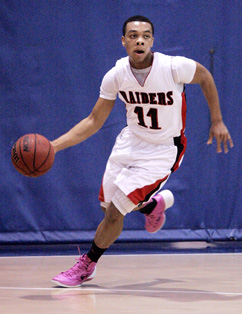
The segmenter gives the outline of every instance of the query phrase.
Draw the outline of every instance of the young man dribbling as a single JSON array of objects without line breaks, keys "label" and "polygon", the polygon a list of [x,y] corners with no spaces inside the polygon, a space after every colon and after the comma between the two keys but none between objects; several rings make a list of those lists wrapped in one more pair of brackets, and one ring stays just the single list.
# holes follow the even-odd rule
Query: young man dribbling
[{"label": "young man dribbling", "polygon": [[116,65],[104,76],[100,90],[100,95],[90,115],[81,121],[68,132],[52,142],[55,152],[62,150],[82,142],[98,131],[103,125],[113,108],[117,95],[125,103],[127,114],[127,125],[118,136],[106,166],[99,197],[105,216],[98,227],[90,250],[87,254],[83,254],[75,265],[67,271],[61,273],[52,279],[55,284],[65,287],[78,287],[84,282],[92,279],[95,275],[97,261],[108,248],[121,234],[125,215],[137,209],[145,215],[145,227],[148,232],[154,233],[161,229],[165,222],[165,210],[173,205],[174,199],[172,192],[167,189],[157,193],[165,184],[172,172],[179,168],[186,149],[185,124],[186,106],[184,84],[199,84],[206,99],[210,110],[211,122],[208,144],[211,144],[214,136],[217,142],[217,152],[222,152],[222,143],[226,152],[228,152],[228,142],[231,148],[233,143],[227,128],[223,122],[217,90],[212,76],[207,69],[200,64],[190,59],[183,57],[173,57],[151,51],[154,40],[154,27],[151,21],[142,16],[135,16],[128,19],[123,26],[122,44],[126,49],[128,56],[117,61]]}]

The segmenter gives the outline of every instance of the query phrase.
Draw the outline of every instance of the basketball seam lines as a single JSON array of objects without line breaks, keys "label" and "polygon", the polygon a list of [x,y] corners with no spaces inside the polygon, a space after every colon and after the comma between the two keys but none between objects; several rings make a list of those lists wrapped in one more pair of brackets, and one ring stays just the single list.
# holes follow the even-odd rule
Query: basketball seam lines
[{"label": "basketball seam lines", "polygon": [[[21,141],[23,141],[23,137],[22,140],[19,141],[19,151],[23,162],[26,167],[29,171],[29,173],[23,170],[25,172],[27,176],[28,175],[32,173],[28,166],[27,165],[23,157],[21,147]],[[23,169],[19,168],[20,169],[22,170]]]},{"label": "basketball seam lines", "polygon": [[50,142],[49,145],[49,150],[47,155],[45,159],[39,167],[37,168],[34,167],[35,171],[37,171],[41,172],[41,170],[39,170],[45,163],[47,160],[50,154],[51,146]]},{"label": "basketball seam lines", "polygon": [[[28,164],[25,159],[26,158],[27,158],[25,154],[24,155],[23,140],[24,136],[18,140],[15,144],[15,150],[17,151],[16,147],[17,149],[18,147],[18,153],[21,160],[21,166],[16,163],[13,157],[13,155],[11,152],[11,158],[12,162],[16,169],[20,169],[19,170],[20,173],[27,176],[34,177],[41,175],[49,171],[52,166],[54,158],[51,157],[50,162],[50,163],[47,162],[51,155],[52,151],[52,146],[50,142],[48,140],[48,151],[46,145],[44,144],[45,148],[45,150],[44,148],[45,154],[41,157],[42,161],[37,168],[38,147],[37,149],[38,141],[38,135],[40,138],[40,147],[43,143],[41,140],[41,136],[40,136],[36,133],[34,134],[34,143],[32,142],[35,146],[32,154],[32,162],[30,159]],[[47,165],[44,167],[45,163]],[[43,160],[42,158],[46,158]]]},{"label": "basketball seam lines", "polygon": [[37,135],[35,132],[35,145],[34,150],[33,163],[33,167],[34,171],[33,174],[34,174],[36,170],[35,165],[36,150],[37,142]]}]

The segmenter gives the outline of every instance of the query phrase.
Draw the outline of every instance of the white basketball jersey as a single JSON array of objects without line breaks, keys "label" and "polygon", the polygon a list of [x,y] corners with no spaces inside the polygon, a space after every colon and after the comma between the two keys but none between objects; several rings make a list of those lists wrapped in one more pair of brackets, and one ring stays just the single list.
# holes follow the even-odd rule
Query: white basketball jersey
[{"label": "white basketball jersey", "polygon": [[[175,84],[172,72],[172,57],[156,52],[155,52],[152,66],[143,85],[138,82],[130,66],[129,57],[123,58],[117,61],[116,66],[105,75],[112,78],[113,82],[113,92],[117,91],[121,100],[125,103],[127,112],[127,124],[132,132],[138,136],[149,142],[157,143],[163,143],[168,139],[182,135],[185,128],[186,107],[185,96],[183,89],[184,84]],[[100,98],[113,99],[105,85],[105,76],[101,88]]]}]

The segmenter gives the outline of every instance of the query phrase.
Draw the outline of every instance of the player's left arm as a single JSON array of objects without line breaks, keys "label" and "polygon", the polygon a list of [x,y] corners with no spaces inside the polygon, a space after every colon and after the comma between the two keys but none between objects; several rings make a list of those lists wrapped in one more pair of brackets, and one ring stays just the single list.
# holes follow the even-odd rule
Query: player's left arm
[{"label": "player's left arm", "polygon": [[218,153],[222,152],[222,142],[224,147],[224,152],[227,153],[228,151],[228,142],[231,148],[233,147],[233,142],[229,132],[226,126],[223,121],[222,115],[219,102],[219,98],[216,86],[213,78],[211,74],[204,66],[197,62],[196,63],[196,70],[193,79],[190,83],[193,84],[199,84],[205,97],[209,107],[211,119],[211,125],[209,134],[209,138],[206,144],[212,144],[213,138],[215,137],[217,144],[217,151]]}]

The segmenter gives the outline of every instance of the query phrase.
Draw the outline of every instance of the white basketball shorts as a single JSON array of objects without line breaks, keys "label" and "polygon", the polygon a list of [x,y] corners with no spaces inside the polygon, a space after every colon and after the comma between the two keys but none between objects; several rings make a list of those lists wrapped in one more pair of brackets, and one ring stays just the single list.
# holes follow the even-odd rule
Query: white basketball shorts
[{"label": "white basketball shorts", "polygon": [[117,190],[121,190],[129,199],[134,204],[133,209],[137,206],[140,206],[143,202],[147,202],[167,181],[171,173],[179,167],[185,152],[186,144],[186,139],[184,136],[181,144],[181,137],[169,140],[164,144],[155,144],[145,141],[137,136],[127,127],[125,127],[118,136],[107,163],[102,182],[102,184],[99,195],[99,199],[102,203],[107,204],[111,202]]}]

